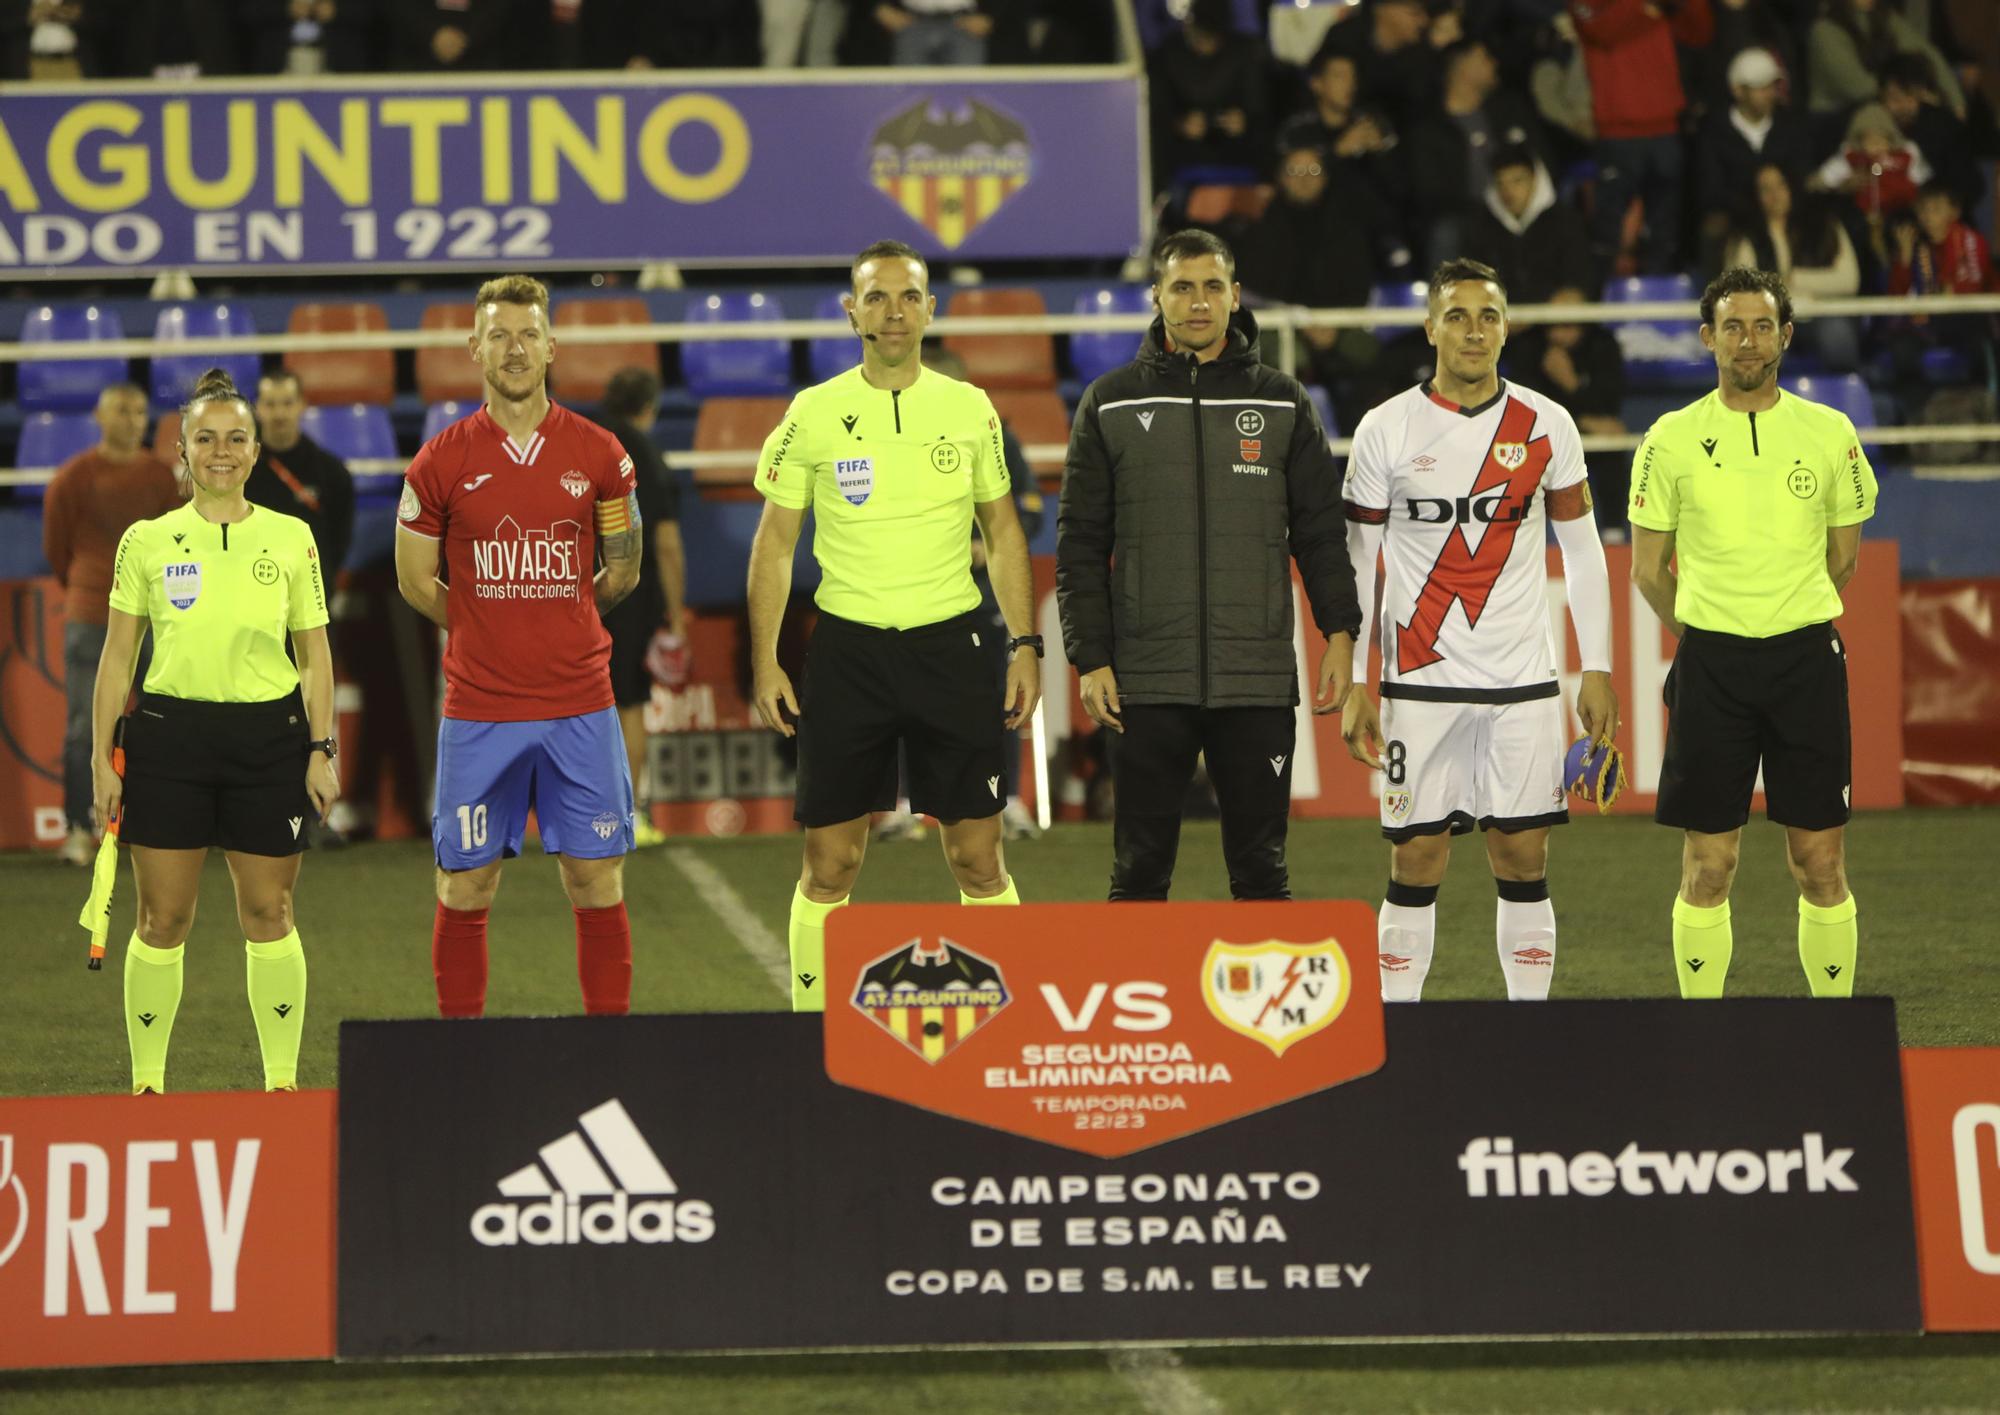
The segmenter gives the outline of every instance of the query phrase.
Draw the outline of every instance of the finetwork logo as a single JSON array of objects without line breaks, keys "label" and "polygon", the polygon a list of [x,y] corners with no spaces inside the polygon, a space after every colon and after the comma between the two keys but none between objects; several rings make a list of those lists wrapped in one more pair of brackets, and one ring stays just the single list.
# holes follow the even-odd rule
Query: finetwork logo
[{"label": "finetwork logo", "polygon": [[1856,1192],[1860,1185],[1845,1172],[1855,1152],[1851,1147],[1828,1149],[1820,1132],[1806,1132],[1799,1148],[1756,1151],[1746,1149],[1687,1151],[1643,1150],[1633,1140],[1615,1155],[1591,1150],[1570,1155],[1552,1152],[1516,1152],[1512,1137],[1478,1137],[1468,1143],[1458,1158],[1469,1197],[1523,1197],[1602,1196],[1617,1190],[1630,1195],[1707,1195],[1718,1189],[1729,1194],[1808,1192]]},{"label": "finetwork logo", "polygon": [[618,1099],[614,1098],[580,1115],[578,1128],[539,1148],[539,1159],[501,1178],[496,1186],[507,1201],[484,1204],[471,1215],[470,1233],[483,1246],[598,1244],[704,1242],[715,1235],[714,1209],[706,1200],[679,1198],[679,1187]]},{"label": "finetwork logo", "polygon": [[[16,1212],[16,1218],[11,1235],[0,1246],[0,1267],[4,1267],[12,1258],[24,1240],[29,1220],[29,1207],[25,1190],[14,1164],[15,1142],[13,1134],[0,1134],[0,1197],[11,1191]],[[5,1232],[4,1218],[0,1218],[0,1232]]]}]

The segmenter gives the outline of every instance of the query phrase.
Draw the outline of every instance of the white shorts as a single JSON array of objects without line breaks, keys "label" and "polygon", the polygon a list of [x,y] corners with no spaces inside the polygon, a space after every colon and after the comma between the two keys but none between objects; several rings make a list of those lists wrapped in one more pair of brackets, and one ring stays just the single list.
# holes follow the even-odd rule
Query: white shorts
[{"label": "white shorts", "polygon": [[1552,697],[1500,704],[1419,701],[1384,697],[1381,704],[1384,770],[1380,814],[1383,835],[1394,843],[1422,835],[1467,833],[1475,827],[1514,831],[1562,823],[1569,819],[1561,776],[1565,749],[1561,699]]}]

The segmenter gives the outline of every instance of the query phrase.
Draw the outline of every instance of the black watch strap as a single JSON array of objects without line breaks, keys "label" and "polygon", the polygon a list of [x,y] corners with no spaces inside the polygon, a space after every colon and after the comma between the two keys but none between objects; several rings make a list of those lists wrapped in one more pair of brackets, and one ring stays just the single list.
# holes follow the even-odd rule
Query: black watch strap
[{"label": "black watch strap", "polygon": [[330,737],[325,739],[319,739],[309,742],[309,754],[315,751],[324,753],[330,761],[338,756],[338,744],[336,739]]},{"label": "black watch strap", "polygon": [[1031,635],[1017,636],[1009,639],[1007,649],[1010,656],[1021,647],[1031,647],[1035,652],[1038,659],[1044,657],[1044,640],[1042,635]]}]

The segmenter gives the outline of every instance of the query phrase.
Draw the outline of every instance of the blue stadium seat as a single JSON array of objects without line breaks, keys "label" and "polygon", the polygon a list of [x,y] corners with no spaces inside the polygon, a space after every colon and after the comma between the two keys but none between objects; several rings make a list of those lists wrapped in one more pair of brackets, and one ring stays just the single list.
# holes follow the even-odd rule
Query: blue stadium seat
[{"label": "blue stadium seat", "polygon": [[1864,379],[1859,374],[1850,373],[1842,375],[1792,375],[1781,377],[1780,382],[1784,389],[1799,396],[1837,409],[1846,414],[1857,429],[1871,429],[1877,425],[1873,397]]},{"label": "blue stadium seat", "polygon": [[[786,339],[764,339],[685,342],[680,350],[685,385],[694,397],[773,395],[788,392],[792,386],[790,345]],[[785,317],[779,301],[761,292],[712,293],[691,301],[685,316],[688,322],[704,324],[778,322]]]},{"label": "blue stadium seat", "polygon": [[395,460],[399,455],[389,414],[386,408],[370,404],[345,404],[341,405],[309,405],[302,414],[301,426],[306,435],[345,461],[368,459]]},{"label": "blue stadium seat", "polygon": [[[858,343],[852,333],[812,339],[809,344],[810,374],[815,382],[825,382],[854,366],[859,360]],[[846,319],[841,293],[835,292],[822,297],[815,307],[814,317],[820,319]]]},{"label": "blue stadium seat", "polygon": [[476,401],[455,401],[447,400],[430,404],[426,412],[422,430],[422,441],[427,442],[445,429],[473,413],[482,405]]},{"label": "blue stadium seat", "polygon": [[[99,431],[91,414],[86,412],[37,412],[24,417],[14,462],[20,468],[56,468],[78,453],[96,444],[99,439]],[[43,494],[44,485],[36,484],[16,487],[16,495],[25,499],[37,499]]]},{"label": "blue stadium seat", "polygon": [[[1143,332],[1077,332],[1069,338],[1070,360],[1077,377],[1086,383],[1136,358],[1143,339]],[[1152,308],[1150,290],[1147,286],[1121,285],[1086,291],[1077,297],[1073,309],[1076,314],[1136,314],[1150,312]]]},{"label": "blue stadium seat", "polygon": [[1318,412],[1325,435],[1330,439],[1337,439],[1342,435],[1337,417],[1326,388],[1318,384],[1307,384],[1306,389],[1309,398]]},{"label": "blue stadium seat", "polygon": [[[213,366],[225,369],[243,393],[254,399],[262,362],[259,354],[154,355],[151,367],[152,397],[156,408],[176,408],[186,401],[200,375]],[[198,338],[246,336],[257,332],[248,310],[226,303],[173,305],[159,311],[153,336],[160,341],[177,341]]]},{"label": "blue stadium seat", "polygon": [[[1397,309],[1423,308],[1428,300],[1428,281],[1417,280],[1380,283],[1372,286],[1366,307]],[[1377,339],[1386,340],[1411,331],[1421,332],[1421,325],[1383,325],[1372,327],[1370,331]]]},{"label": "blue stadium seat", "polygon": [[[18,402],[23,411],[79,411],[93,408],[103,387],[128,379],[127,360],[107,357],[22,362],[19,369]],[[124,337],[123,326],[115,311],[95,305],[42,306],[30,311],[23,321],[19,339],[23,345],[59,342],[116,340]]]},{"label": "blue stadium seat", "polygon": [[1700,343],[1697,318],[1692,308],[1698,300],[1698,289],[1687,274],[1636,276],[1608,281],[1602,295],[1606,303],[1683,302],[1691,307],[1687,316],[1675,319],[1630,322],[1611,325],[1633,375],[1641,379],[1694,381],[1714,378],[1714,360]]}]

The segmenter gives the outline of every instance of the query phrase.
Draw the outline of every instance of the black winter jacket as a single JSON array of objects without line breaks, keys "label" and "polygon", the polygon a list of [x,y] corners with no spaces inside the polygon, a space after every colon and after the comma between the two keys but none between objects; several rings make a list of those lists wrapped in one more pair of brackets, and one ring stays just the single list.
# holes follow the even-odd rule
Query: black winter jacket
[{"label": "black winter jacket", "polygon": [[1297,380],[1257,361],[1257,326],[1247,311],[1232,318],[1226,353],[1208,364],[1166,349],[1162,324],[1156,320],[1134,362],[1094,380],[1077,406],[1060,500],[1057,589],[1066,654],[1079,673],[1112,665],[1123,702],[1195,704],[1212,707],[1297,704],[1290,559],[1298,561],[1315,621],[1325,635],[1358,631],[1360,615],[1343,523],[1339,474],[1315,409]]}]

